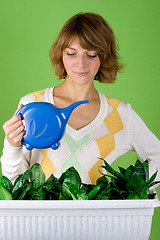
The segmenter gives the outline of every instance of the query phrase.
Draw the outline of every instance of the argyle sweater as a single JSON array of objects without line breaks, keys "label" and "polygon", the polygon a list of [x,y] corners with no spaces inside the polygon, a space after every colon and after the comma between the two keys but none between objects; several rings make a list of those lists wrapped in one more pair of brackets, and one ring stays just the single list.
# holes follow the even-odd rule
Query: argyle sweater
[{"label": "argyle sweater", "polygon": [[[155,168],[160,168],[160,142],[157,138],[147,127],[142,120],[131,107],[130,104],[124,102],[118,99],[110,98],[105,96],[99,92],[100,102],[100,109],[98,114],[94,120],[86,126],[78,130],[74,129],[68,125],[66,126],[66,130],[64,135],[60,142],[61,144],[57,150],[50,149],[34,149],[30,151],[24,146],[15,148],[8,143],[6,138],[4,142],[3,154],[1,158],[2,168],[2,173],[10,179],[14,181],[17,176],[32,166],[36,162],[40,163],[47,179],[52,173],[59,178],[61,174],[70,167],[74,166],[79,173],[84,183],[90,183],[95,184],[97,178],[101,176],[99,172],[98,168],[103,165],[103,161],[99,158],[105,159],[110,164],[120,156],[129,151],[136,151],[137,154],[142,161],[148,158],[150,167],[155,171]],[[19,104],[26,104],[30,102],[37,102],[42,101],[54,104],[53,95],[53,88],[47,88],[47,89],[31,93],[25,96],[21,99]]]}]

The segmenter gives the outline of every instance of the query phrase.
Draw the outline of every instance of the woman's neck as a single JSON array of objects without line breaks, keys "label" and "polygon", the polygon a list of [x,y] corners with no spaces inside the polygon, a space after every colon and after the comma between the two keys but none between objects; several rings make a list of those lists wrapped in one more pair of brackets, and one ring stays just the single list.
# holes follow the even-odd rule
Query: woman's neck
[{"label": "woman's neck", "polygon": [[70,84],[69,85],[67,81],[64,81],[63,83],[53,89],[53,95],[54,103],[57,107],[62,108],[64,108],[68,106],[74,102],[82,100],[89,100],[89,103],[85,104],[83,104],[74,110],[71,115],[68,122],[68,125],[74,129],[77,130],[87,125],[94,120],[98,113],[100,108],[100,99],[99,95],[97,91],[94,87],[93,83],[89,85],[90,84],[82,85],[77,85]]},{"label": "woman's neck", "polygon": [[71,101],[76,101],[83,100],[85,99],[92,100],[98,97],[98,95],[97,91],[94,87],[93,83],[89,83],[85,85],[82,85],[72,84],[67,81],[63,80],[65,81],[54,89],[54,97],[59,96],[59,97],[62,96],[67,99]]}]

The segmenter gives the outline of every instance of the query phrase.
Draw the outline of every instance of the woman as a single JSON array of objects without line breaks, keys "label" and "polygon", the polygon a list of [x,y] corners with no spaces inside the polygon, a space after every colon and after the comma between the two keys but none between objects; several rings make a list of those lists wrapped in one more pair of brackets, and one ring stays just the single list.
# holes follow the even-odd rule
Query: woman
[{"label": "woman", "polygon": [[94,88],[94,80],[106,83],[113,83],[116,78],[117,72],[121,70],[122,66],[119,62],[115,38],[112,30],[103,18],[97,14],[87,13],[81,13],[74,16],[65,23],[50,51],[50,57],[54,67],[55,73],[59,78],[64,80],[59,86],[31,93],[23,97],[20,101],[19,107],[27,103],[34,101],[43,101],[52,103],[61,108],[65,107],[78,100],[88,99],[89,103],[80,106],[74,110],[69,119],[65,134],[61,142],[61,146],[57,150],[47,149],[34,149],[30,152],[20,143],[25,133],[21,116],[14,116],[8,121],[3,126],[6,136],[4,144],[3,156],[1,157],[3,174],[13,181],[20,174],[37,162],[41,164],[43,170],[48,178],[52,173],[58,177],[70,166],[74,166],[81,176],[83,183],[95,183],[100,174],[97,168],[104,163],[99,158],[104,158],[111,164],[115,159],[129,151],[136,151],[139,156],[142,160],[148,158],[150,166],[154,172],[155,168],[160,168],[160,141],[153,135],[140,118],[132,109],[130,105],[118,99],[113,99],[105,96]]}]

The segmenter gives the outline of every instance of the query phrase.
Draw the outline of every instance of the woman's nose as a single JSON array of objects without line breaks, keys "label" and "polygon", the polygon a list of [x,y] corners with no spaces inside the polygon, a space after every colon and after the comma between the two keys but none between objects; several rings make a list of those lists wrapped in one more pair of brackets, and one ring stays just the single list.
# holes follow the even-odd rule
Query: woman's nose
[{"label": "woman's nose", "polygon": [[82,67],[86,66],[87,63],[86,58],[85,56],[78,56],[77,61],[77,65],[82,68]]}]

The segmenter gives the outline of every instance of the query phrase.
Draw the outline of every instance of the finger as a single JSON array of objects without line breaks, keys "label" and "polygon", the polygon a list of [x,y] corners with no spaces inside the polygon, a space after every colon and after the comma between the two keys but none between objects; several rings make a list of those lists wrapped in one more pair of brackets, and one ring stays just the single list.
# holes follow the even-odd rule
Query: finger
[{"label": "finger", "polygon": [[22,125],[21,125],[12,131],[8,132],[7,136],[9,140],[10,139],[11,140],[17,138],[18,135],[22,133],[21,132],[25,131],[24,130],[24,126]]},{"label": "finger", "polygon": [[20,123],[18,124],[23,124],[22,120],[22,116],[21,115],[18,115],[14,116],[3,124],[3,129],[6,129],[11,126],[17,123],[18,122]]},{"label": "finger", "polygon": [[20,104],[18,108],[15,112],[14,115],[16,115],[17,111],[22,107],[25,105],[21,104]]},{"label": "finger", "polygon": [[18,128],[13,132],[12,132],[7,136],[6,136],[8,141],[12,146],[17,147],[21,146],[22,144],[21,142],[23,137],[25,133],[24,128],[24,126],[21,126]]},{"label": "finger", "polygon": [[15,130],[22,126],[24,127],[22,120],[19,120],[14,122],[10,125],[8,125],[6,129],[8,129],[9,132],[17,131]]},{"label": "finger", "polygon": [[15,147],[20,147],[22,144],[22,139],[25,133],[25,131],[23,131],[19,133],[20,134],[16,136],[12,139],[7,138],[9,139],[7,139],[10,144]]},{"label": "finger", "polygon": [[17,147],[22,145],[22,139],[25,134],[25,131],[22,131],[14,140],[15,147],[16,145]]},{"label": "finger", "polygon": [[19,133],[19,135],[17,135],[16,139],[15,137],[15,141],[18,145],[19,142],[19,145],[23,145],[21,143],[22,139],[25,134],[25,131],[21,131],[23,132]]}]

